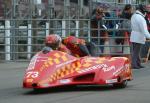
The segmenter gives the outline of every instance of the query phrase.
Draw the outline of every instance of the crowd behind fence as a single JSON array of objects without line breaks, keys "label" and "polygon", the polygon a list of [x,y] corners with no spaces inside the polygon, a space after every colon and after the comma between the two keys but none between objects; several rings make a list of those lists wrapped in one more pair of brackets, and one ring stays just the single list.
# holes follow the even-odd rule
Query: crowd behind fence
[{"label": "crowd behind fence", "polygon": [[[26,60],[30,60],[33,55],[39,51],[44,47],[44,40],[47,35],[52,34],[58,34],[63,38],[72,34],[73,34],[77,37],[82,38],[88,41],[92,41],[92,39],[96,38],[97,39],[103,39],[107,37],[102,37],[100,36],[94,37],[91,35],[93,30],[97,30],[99,31],[106,30],[108,33],[108,43],[100,44],[100,41],[96,42],[94,41],[97,47],[100,48],[102,47],[106,49],[106,51],[97,51],[97,52],[100,56],[103,55],[121,55],[130,54],[130,52],[129,47],[127,50],[129,50],[125,52],[123,48],[128,47],[130,46],[127,44],[116,44],[115,40],[119,38],[121,39],[129,38],[124,36],[120,37],[116,36],[116,33],[120,30],[126,30],[124,29],[117,29],[115,25],[113,28],[107,28],[107,30],[104,28],[91,28],[91,20],[89,19],[39,19],[29,19],[25,20],[13,19],[11,20],[4,20],[5,24],[0,26],[0,59],[1,61],[6,60],[11,61],[11,60],[15,61]],[[103,21],[116,21],[116,22],[120,19],[106,19]],[[22,21],[27,21],[27,25],[23,25],[19,23]],[[42,21],[42,25],[40,24]]]}]

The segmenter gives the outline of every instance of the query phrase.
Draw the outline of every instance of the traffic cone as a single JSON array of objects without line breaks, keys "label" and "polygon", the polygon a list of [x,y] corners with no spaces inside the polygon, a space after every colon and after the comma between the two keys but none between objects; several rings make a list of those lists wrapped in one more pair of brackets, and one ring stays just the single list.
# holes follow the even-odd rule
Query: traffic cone
[{"label": "traffic cone", "polygon": [[130,47],[129,36],[127,32],[125,32],[124,45],[123,50],[123,54],[127,56],[131,55],[130,54]]}]

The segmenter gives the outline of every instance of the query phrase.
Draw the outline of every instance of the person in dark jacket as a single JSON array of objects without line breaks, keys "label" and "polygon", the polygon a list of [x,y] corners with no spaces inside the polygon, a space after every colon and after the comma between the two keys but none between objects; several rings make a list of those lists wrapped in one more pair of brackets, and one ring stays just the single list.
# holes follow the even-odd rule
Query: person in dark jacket
[{"label": "person in dark jacket", "polygon": [[91,39],[92,37],[91,41],[98,45],[100,45],[100,49],[103,54],[104,50],[104,46],[103,46],[105,43],[105,41],[108,41],[108,36],[107,27],[105,25],[104,20],[103,20],[105,16],[103,8],[98,6],[97,8],[93,10],[91,20],[91,30],[92,28],[91,33],[92,31],[91,35]]},{"label": "person in dark jacket", "polygon": [[[129,37],[131,30],[131,17],[133,13],[132,12],[133,10],[131,9],[133,9],[131,5],[132,4],[126,4],[124,8],[120,17],[120,18],[124,19],[122,20],[121,21],[119,25],[118,29],[125,29],[123,30],[119,30],[116,34],[117,37],[125,37],[125,33],[129,34],[128,35],[128,37]],[[126,39],[123,38],[117,38],[116,41],[117,44],[124,44],[124,40]]]},{"label": "person in dark jacket", "polygon": [[[143,45],[142,45],[141,49],[140,56],[143,62],[147,62],[149,58],[149,52],[150,44],[150,40],[146,40],[145,44]],[[148,30],[150,34],[150,5],[148,5],[146,6],[147,12],[145,17],[148,29]]]},{"label": "person in dark jacket", "polygon": [[133,9],[131,4],[126,4],[124,8],[120,17],[126,19],[131,19],[131,17],[133,13],[132,14],[132,9]]}]

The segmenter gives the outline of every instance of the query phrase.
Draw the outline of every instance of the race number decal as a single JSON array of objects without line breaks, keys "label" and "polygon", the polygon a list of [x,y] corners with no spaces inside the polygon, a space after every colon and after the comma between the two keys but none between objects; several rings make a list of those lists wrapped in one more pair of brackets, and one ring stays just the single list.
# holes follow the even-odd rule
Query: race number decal
[{"label": "race number decal", "polygon": [[29,78],[36,78],[40,75],[39,74],[38,72],[30,71],[32,72],[27,72],[26,76],[27,75],[26,77]]}]

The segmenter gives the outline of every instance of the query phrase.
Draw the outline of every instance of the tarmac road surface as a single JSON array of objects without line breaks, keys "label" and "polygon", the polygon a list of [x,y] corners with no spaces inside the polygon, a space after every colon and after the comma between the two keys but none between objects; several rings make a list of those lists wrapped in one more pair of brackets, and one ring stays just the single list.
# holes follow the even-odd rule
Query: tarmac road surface
[{"label": "tarmac road surface", "polygon": [[146,68],[145,68],[138,70],[133,70],[133,72],[134,80],[129,82],[128,87],[127,87],[123,89],[117,89],[109,87],[93,86],[87,86],[69,87],[65,87],[61,88],[51,89],[40,91],[37,93],[35,92],[31,89],[23,89],[22,86],[22,80],[24,73],[25,70],[28,65],[28,62],[11,62],[3,63],[5,62],[1,63],[0,64],[0,103],[150,103],[150,63],[145,64]]}]

